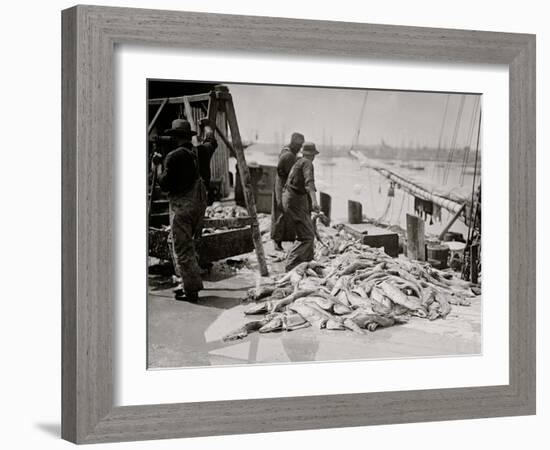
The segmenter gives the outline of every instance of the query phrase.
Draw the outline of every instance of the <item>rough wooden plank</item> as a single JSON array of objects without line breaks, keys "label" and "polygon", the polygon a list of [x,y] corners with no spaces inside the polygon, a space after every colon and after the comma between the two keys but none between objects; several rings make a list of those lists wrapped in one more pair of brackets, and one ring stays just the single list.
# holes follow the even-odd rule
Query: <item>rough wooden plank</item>
[{"label": "rough wooden plank", "polygon": [[251,228],[253,240],[258,262],[260,274],[263,276],[268,276],[268,270],[260,231],[257,216],[255,201],[250,178],[250,173],[245,158],[236,116],[232,99],[225,101],[225,109],[235,152],[236,159],[244,194],[248,212],[252,220]]},{"label": "rough wooden plank", "polygon": [[62,19],[62,125],[62,284],[62,406],[61,433],[63,438],[75,442],[77,438],[77,424],[78,416],[76,359],[77,360],[77,293],[76,285],[77,275],[77,256],[76,237],[77,230],[75,213],[77,205],[76,166],[77,131],[76,117],[77,90],[77,15],[76,8],[71,8],[64,13]]},{"label": "rough wooden plank", "polygon": [[[339,58],[359,57],[410,60],[508,64],[528,42],[531,36],[526,34],[506,33],[466,30],[384,25],[253,16],[243,16],[143,9],[111,8],[104,23],[105,30],[118,42],[142,43],[191,48],[198,50],[205,49],[294,54],[323,55]],[[99,21],[105,18],[106,10],[102,7],[86,7],[91,15],[96,15]],[[216,29],[216,33],[204,33],[205,29]]]},{"label": "rough wooden plank", "polygon": [[[76,255],[76,261],[65,261],[65,265],[74,264],[73,275],[71,291],[63,294],[64,305],[74,304],[75,313],[65,321],[63,334],[70,334],[75,347],[75,353],[65,351],[63,358],[66,365],[74,368],[74,372],[65,376],[75,378],[66,382],[75,386],[72,401],[76,402],[76,411],[72,420],[64,414],[63,435],[72,441],[81,442],[94,433],[95,426],[113,409],[112,332],[114,271],[113,244],[113,217],[116,213],[113,207],[113,85],[113,66],[112,62],[113,44],[109,37],[84,8],[77,7],[70,11],[73,34],[64,38],[76,44],[76,55],[72,54],[73,62],[65,61],[75,79],[66,83],[75,83],[74,99],[65,98],[64,108],[75,115],[73,119],[63,115],[65,133],[77,137],[75,142],[63,142],[63,156],[71,165],[64,174],[73,179],[62,187],[66,195],[76,195],[76,204],[69,206],[72,200],[68,200],[66,214],[72,214],[76,229],[67,233],[68,245]],[[72,106],[67,103],[75,102]]]},{"label": "rough wooden plank", "polygon": [[536,410],[536,240],[536,83],[535,68],[536,48],[534,35],[509,65],[510,119],[509,125],[510,153],[509,169],[510,173],[509,194],[510,198],[509,247],[510,259],[509,282],[509,303],[510,325],[509,337],[510,353],[510,384],[516,388],[518,397],[521,401],[524,414],[534,414]]}]

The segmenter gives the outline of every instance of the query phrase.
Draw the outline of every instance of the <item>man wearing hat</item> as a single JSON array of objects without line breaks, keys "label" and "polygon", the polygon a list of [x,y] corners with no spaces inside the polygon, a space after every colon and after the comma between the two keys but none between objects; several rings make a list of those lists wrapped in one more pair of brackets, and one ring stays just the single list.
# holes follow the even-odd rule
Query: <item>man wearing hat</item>
[{"label": "man wearing hat", "polygon": [[205,137],[202,143],[197,146],[193,146],[192,139],[196,132],[192,131],[189,121],[182,119],[177,119],[172,122],[172,127],[163,133],[174,138],[176,148],[166,155],[163,170],[161,166],[162,157],[158,154],[153,155],[153,161],[156,165],[160,187],[168,194],[170,210],[171,245],[176,275],[181,278],[182,284],[174,291],[178,300],[197,301],[198,293],[203,287],[196,246],[196,239],[200,238],[207,201],[207,195],[204,177],[210,177],[209,161],[217,146],[212,130],[209,125],[208,121],[202,121],[201,126]]},{"label": "man wearing hat", "polygon": [[303,146],[302,151],[303,157],[297,160],[290,172],[283,193],[283,212],[293,221],[296,232],[296,241],[287,257],[285,270],[289,271],[302,262],[312,261],[314,254],[314,229],[310,214],[312,210],[316,212],[320,210],[316,197],[313,161],[318,152],[314,143],[306,142]]},{"label": "man wearing hat", "polygon": [[272,205],[272,220],[271,237],[274,241],[276,250],[283,251],[282,245],[282,241],[291,240],[295,240],[295,230],[292,222],[284,213],[282,206],[282,199],[283,189],[287,181],[290,171],[297,159],[297,154],[301,148],[304,142],[304,136],[300,133],[294,132],[291,137],[290,143],[281,150],[277,167],[277,175],[275,182]]}]

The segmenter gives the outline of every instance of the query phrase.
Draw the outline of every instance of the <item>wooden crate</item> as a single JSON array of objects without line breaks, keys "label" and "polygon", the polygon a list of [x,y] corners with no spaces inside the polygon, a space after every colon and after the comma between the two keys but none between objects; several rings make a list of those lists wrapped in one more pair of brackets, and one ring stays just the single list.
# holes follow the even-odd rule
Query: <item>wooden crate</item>
[{"label": "wooden crate", "polygon": [[[252,236],[252,232],[249,224],[251,220],[248,216],[243,218],[223,219],[205,219],[205,228],[216,228],[216,226],[236,226],[240,227],[226,230],[220,230],[211,234],[203,235],[200,241],[198,249],[200,264],[207,263],[250,252],[254,250]],[[148,255],[164,260],[171,261],[169,245],[169,230],[150,227],[148,237]]]},{"label": "wooden crate", "polygon": [[343,224],[346,231],[356,238],[359,239],[361,243],[376,248],[384,247],[384,251],[391,257],[397,257],[399,254],[399,241],[397,233],[391,232],[385,229],[377,227],[376,226],[364,223],[358,224]]}]

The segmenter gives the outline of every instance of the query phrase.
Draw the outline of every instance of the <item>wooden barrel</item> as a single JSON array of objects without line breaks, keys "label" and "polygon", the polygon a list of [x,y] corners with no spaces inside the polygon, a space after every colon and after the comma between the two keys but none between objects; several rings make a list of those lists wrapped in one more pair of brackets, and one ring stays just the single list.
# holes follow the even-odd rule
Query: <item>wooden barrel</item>
[{"label": "wooden barrel", "polygon": [[444,269],[448,267],[448,262],[450,251],[448,247],[444,245],[436,244],[427,244],[427,259],[435,268],[440,269]]}]

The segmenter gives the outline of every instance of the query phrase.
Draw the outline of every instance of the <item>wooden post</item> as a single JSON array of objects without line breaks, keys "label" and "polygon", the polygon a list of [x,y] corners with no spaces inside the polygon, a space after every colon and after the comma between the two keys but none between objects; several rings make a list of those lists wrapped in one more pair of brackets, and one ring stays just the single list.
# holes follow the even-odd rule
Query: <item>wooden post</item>
[{"label": "wooden post", "polygon": [[208,106],[207,115],[208,120],[209,120],[212,127],[216,126],[216,119],[218,111],[218,103],[215,92],[211,91],[209,95],[210,95]]},{"label": "wooden post", "polygon": [[319,196],[320,202],[320,208],[321,210],[330,221],[331,218],[331,204],[332,200],[330,195],[326,193],[322,192],[321,191]]},{"label": "wooden post", "polygon": [[479,243],[475,243],[470,246],[470,282],[478,284],[478,271],[479,249]]},{"label": "wooden post", "polygon": [[183,102],[185,113],[185,115],[187,120],[190,124],[192,131],[194,131],[198,133],[199,130],[198,123],[195,123],[190,103],[187,97],[183,97]]},{"label": "wooden post", "polygon": [[149,136],[155,125],[163,109],[168,102],[169,98],[165,98],[162,102],[155,115],[151,121],[148,127],[147,134]]},{"label": "wooden post", "polygon": [[230,130],[234,149],[246,203],[249,215],[252,220],[251,227],[253,240],[259,265],[260,274],[263,276],[268,276],[268,270],[264,251],[260,233],[254,196],[252,189],[250,173],[245,159],[244,152],[233,103],[231,96],[228,93],[228,98],[224,101],[227,118]]},{"label": "wooden post", "polygon": [[425,238],[424,227],[424,222],[420,217],[408,214],[406,215],[407,229],[407,255],[410,259],[423,261],[426,260]]},{"label": "wooden post", "polygon": [[362,210],[362,204],[356,201],[348,200],[348,223],[353,224],[363,223]]}]

